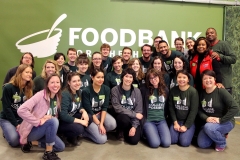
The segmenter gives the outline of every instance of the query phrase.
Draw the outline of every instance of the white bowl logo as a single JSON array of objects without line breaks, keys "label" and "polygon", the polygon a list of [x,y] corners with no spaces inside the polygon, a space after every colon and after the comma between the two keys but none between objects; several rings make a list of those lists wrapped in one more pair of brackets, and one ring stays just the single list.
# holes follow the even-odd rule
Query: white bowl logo
[{"label": "white bowl logo", "polygon": [[[41,58],[48,57],[56,53],[57,49],[57,47],[59,44],[60,38],[62,35],[62,29],[58,28],[56,28],[57,25],[64,20],[67,16],[66,14],[62,14],[54,23],[50,29],[45,30],[34,33],[21,39],[17,42],[16,43],[16,47],[23,53],[27,52],[31,52],[35,58],[36,57]],[[24,45],[19,45],[19,43],[23,42],[23,41],[28,39],[37,35],[43,34],[44,33],[48,33],[48,34],[47,38],[38,42],[33,43]],[[50,36],[53,31],[59,31],[56,34],[50,37]]]}]

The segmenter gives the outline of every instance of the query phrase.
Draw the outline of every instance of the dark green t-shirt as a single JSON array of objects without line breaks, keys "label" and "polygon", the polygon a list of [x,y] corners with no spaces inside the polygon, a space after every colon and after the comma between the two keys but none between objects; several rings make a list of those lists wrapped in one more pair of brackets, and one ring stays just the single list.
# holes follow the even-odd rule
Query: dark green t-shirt
[{"label": "dark green t-shirt", "polygon": [[85,75],[80,74],[81,84],[80,90],[81,89],[82,91],[85,87],[89,86],[90,82],[91,84],[91,79],[90,74],[86,73]]},{"label": "dark green t-shirt", "polygon": [[146,73],[153,59],[151,56],[150,59],[148,62],[145,62],[143,59],[143,57],[140,57],[139,59],[141,63],[142,67],[143,74],[144,73]]},{"label": "dark green t-shirt", "polygon": [[106,85],[111,89],[116,86],[120,84],[121,82],[121,77],[120,79],[121,75],[122,74],[118,74],[114,71],[109,72],[106,76],[106,77],[104,81],[105,86]]},{"label": "dark green t-shirt", "polygon": [[106,74],[112,71],[112,58],[111,57],[107,57],[107,59],[106,60],[102,60],[102,64],[104,71]]},{"label": "dark green t-shirt", "polygon": [[195,118],[198,111],[199,100],[198,93],[194,87],[190,86],[189,87],[186,91],[181,91],[178,86],[176,86],[172,88],[169,95],[169,111],[173,122],[176,121],[183,121],[185,126],[188,128],[194,123]]},{"label": "dark green t-shirt", "polygon": [[234,124],[235,124],[234,117],[238,112],[238,105],[231,95],[226,89],[220,88],[215,88],[215,90],[211,93],[206,93],[205,89],[201,94],[200,99],[200,107],[199,114],[202,120],[204,120],[206,123],[206,119],[209,117],[216,117],[220,118],[220,123],[224,123],[225,122],[230,121]]},{"label": "dark green t-shirt", "polygon": [[166,101],[165,97],[162,95],[159,96],[158,91],[157,89],[154,89],[153,95],[149,96],[149,102],[147,114],[148,114],[147,117],[147,121],[161,121],[165,119],[164,114],[165,103]]},{"label": "dark green t-shirt", "polygon": [[57,112],[57,101],[55,96],[54,98],[50,98],[50,106],[46,114],[47,115],[56,116]]},{"label": "dark green t-shirt", "polygon": [[133,104],[134,104],[134,99],[131,99],[130,95],[131,97],[131,90],[126,91],[124,90],[123,89],[123,94],[121,98],[121,103],[122,107],[124,107],[126,109],[130,110],[134,110],[135,108]]},{"label": "dark green t-shirt", "polygon": [[85,110],[90,114],[92,115],[97,113],[101,111],[107,111],[108,106],[109,106],[110,88],[107,86],[103,84],[101,87],[100,91],[97,94],[94,90],[92,85],[90,85],[82,90],[82,105]]},{"label": "dark green t-shirt", "polygon": [[76,72],[78,70],[77,66],[72,66],[67,63],[63,64],[67,66],[68,66],[70,70],[70,72]]},{"label": "dark green t-shirt", "polygon": [[3,109],[1,113],[1,118],[8,120],[12,125],[16,126],[22,122],[22,118],[18,116],[17,111],[20,106],[26,101],[26,97],[23,92],[21,93],[20,94],[20,89],[12,84],[11,83],[7,83],[3,88],[2,101],[2,105]]}]

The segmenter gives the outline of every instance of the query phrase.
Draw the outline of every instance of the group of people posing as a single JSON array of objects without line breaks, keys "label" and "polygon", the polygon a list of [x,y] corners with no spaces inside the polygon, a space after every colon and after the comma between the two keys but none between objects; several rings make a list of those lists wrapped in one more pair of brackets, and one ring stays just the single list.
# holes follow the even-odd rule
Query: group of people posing
[{"label": "group of people posing", "polygon": [[216,151],[223,151],[226,146],[226,138],[228,134],[234,127],[234,116],[238,111],[238,106],[232,96],[232,70],[231,65],[237,61],[227,42],[218,40],[216,30],[209,27],[206,32],[206,37],[200,37],[196,40],[191,37],[187,38],[186,43],[188,50],[183,48],[184,42],[182,38],[176,38],[175,43],[177,51],[170,50],[168,43],[158,36],[154,38],[153,46],[146,44],[141,47],[142,57],[138,58],[132,58],[132,49],[124,46],[121,56],[108,57],[112,48],[107,44],[102,45],[99,52],[94,52],[90,60],[85,53],[78,55],[76,49],[70,47],[67,52],[68,62],[64,63],[66,59],[64,53],[56,53],[53,60],[47,60],[43,66],[42,73],[37,77],[34,69],[34,57],[30,52],[24,53],[20,61],[20,65],[9,70],[4,81],[2,99],[2,110],[0,122],[4,137],[11,147],[21,146],[22,152],[29,152],[33,144],[46,149],[42,159],[60,159],[55,152],[63,151],[66,143],[77,146],[81,137],[86,137],[98,144],[104,144],[107,140],[107,132],[115,130],[117,138],[135,146],[142,138],[151,148],[168,147],[172,144],[178,144],[185,147],[190,145],[195,134],[199,148],[207,148],[213,145]]}]

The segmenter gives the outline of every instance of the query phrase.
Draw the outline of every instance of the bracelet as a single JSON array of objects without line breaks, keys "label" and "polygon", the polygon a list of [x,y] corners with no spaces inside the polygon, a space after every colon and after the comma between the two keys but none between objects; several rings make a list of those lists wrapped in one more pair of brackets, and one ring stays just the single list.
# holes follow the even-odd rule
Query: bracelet
[{"label": "bracelet", "polygon": [[100,124],[100,123],[95,125],[97,125],[99,128]]}]

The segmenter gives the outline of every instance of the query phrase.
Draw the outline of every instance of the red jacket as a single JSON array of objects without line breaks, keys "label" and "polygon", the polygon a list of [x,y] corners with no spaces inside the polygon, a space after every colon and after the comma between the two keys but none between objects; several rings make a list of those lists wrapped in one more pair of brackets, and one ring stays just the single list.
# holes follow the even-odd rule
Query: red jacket
[{"label": "red jacket", "polygon": [[[213,70],[212,65],[212,58],[208,55],[206,55],[200,65],[200,70],[199,68],[200,74],[205,70],[208,69],[210,70]],[[198,54],[196,54],[190,62],[190,72],[195,79],[198,63]]]}]

